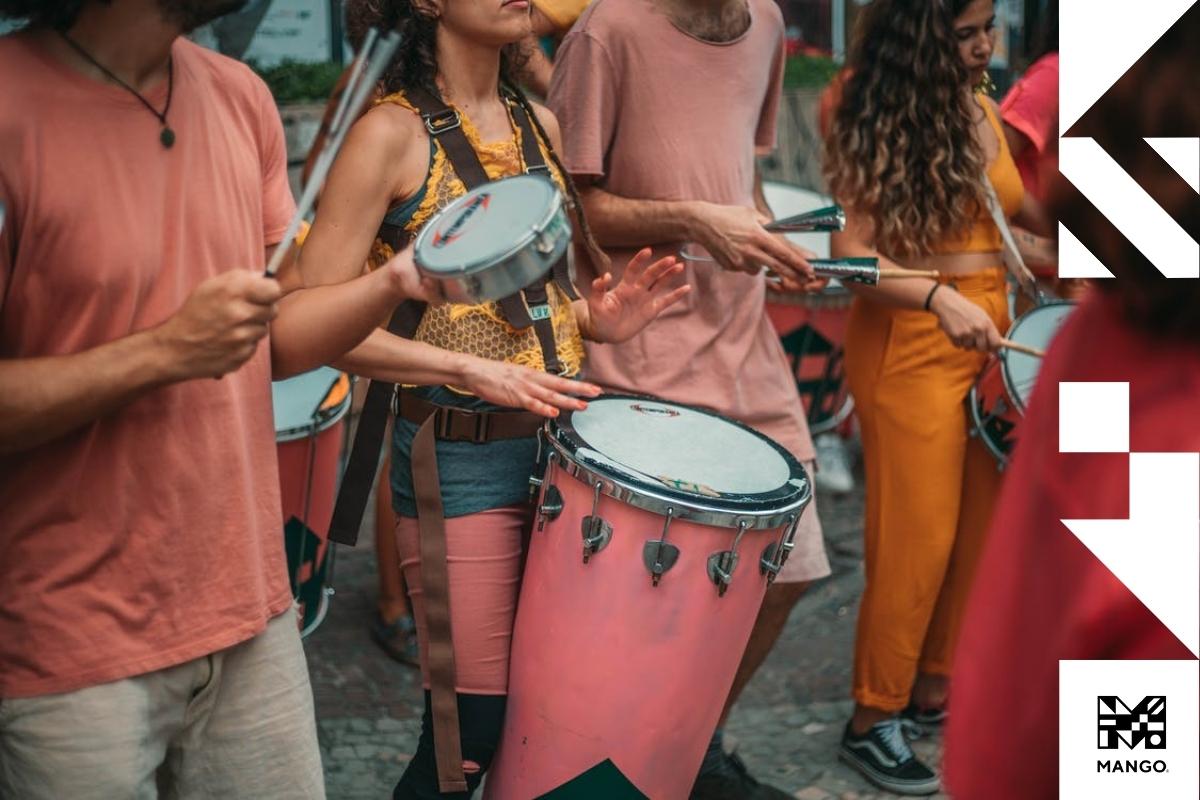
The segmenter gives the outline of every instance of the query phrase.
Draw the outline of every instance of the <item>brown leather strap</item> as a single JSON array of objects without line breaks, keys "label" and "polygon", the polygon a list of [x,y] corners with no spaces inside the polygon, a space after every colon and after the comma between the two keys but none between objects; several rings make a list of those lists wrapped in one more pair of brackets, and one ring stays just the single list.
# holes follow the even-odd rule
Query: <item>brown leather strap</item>
[{"label": "brown leather strap", "polygon": [[[351,450],[339,489],[329,528],[330,541],[351,546],[356,544],[363,515],[375,479],[395,386],[391,382],[372,380],[369,385]],[[398,305],[389,322],[387,331],[405,338],[413,338],[426,304],[410,300]]]},{"label": "brown leather strap", "polygon": [[544,423],[544,419],[528,411],[475,412],[438,405],[423,398],[409,390],[401,389],[398,395],[398,416],[419,426],[432,416],[437,415],[433,425],[436,439],[480,444],[495,441],[528,438],[535,436]]},{"label": "brown leather strap", "polygon": [[468,190],[486,183],[490,180],[475,151],[462,128],[458,112],[444,103],[441,99],[424,89],[415,88],[407,91],[406,96],[419,110],[429,133],[442,147],[454,171]]},{"label": "brown leather strap", "polygon": [[556,339],[545,280],[528,287],[522,292],[530,309],[529,313],[533,320],[533,327],[539,342],[543,356],[545,371],[557,375],[562,374],[563,368],[558,358]]},{"label": "brown leather strap", "polygon": [[421,587],[424,595],[424,610],[427,634],[427,662],[431,696],[432,721],[439,789],[442,793],[465,792],[467,787],[463,764],[456,692],[456,672],[451,624],[445,519],[440,490],[434,430],[436,415],[430,415],[419,428],[413,443],[412,456],[413,484],[418,515]]}]

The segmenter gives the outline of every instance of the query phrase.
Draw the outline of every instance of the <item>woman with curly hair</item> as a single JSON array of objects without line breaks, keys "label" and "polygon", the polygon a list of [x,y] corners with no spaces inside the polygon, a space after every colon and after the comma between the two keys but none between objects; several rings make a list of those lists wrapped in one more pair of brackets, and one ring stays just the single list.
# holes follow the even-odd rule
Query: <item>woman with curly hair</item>
[{"label": "woman with curly hair", "polygon": [[941,278],[908,280],[857,290],[846,343],[846,369],[862,428],[867,487],[865,537],[866,585],[859,614],[854,673],[855,710],[842,740],[841,757],[879,786],[903,794],[931,794],[939,788],[938,775],[914,756],[904,737],[903,716],[920,725],[936,725],[945,717],[950,664],[960,615],[1000,478],[995,462],[978,441],[969,437],[964,401],[989,352],[997,347],[1009,319],[1001,236],[989,210],[988,180],[1005,215],[1038,232],[1047,228],[1038,209],[1026,197],[1003,136],[995,103],[974,89],[983,79],[993,48],[993,0],[876,0],[861,16],[842,96],[827,139],[826,172],[834,195],[847,208],[847,229],[832,238],[835,256],[879,256],[883,265],[938,270]]},{"label": "woman with curly hair", "polygon": [[[415,614],[427,698],[419,747],[396,787],[395,798],[470,797],[493,758],[503,721],[510,642],[520,577],[522,538],[529,521],[529,478],[537,455],[536,431],[545,417],[556,417],[561,409],[582,410],[600,388],[572,379],[580,372],[584,337],[600,341],[623,341],[689,290],[667,286],[683,267],[669,257],[652,263],[647,250],[616,285],[601,266],[589,300],[579,300],[566,274],[522,291],[517,303],[445,304],[418,309],[413,341],[380,329],[338,363],[350,372],[401,384],[393,433],[391,482],[398,549]],[[382,78],[381,97],[353,127],[323,190],[320,208],[300,255],[299,266],[308,285],[340,282],[404,247],[439,209],[467,191],[469,182],[542,171],[574,200],[575,192],[558,161],[559,127],[550,112],[529,103],[510,81],[517,44],[530,33],[530,5],[524,0],[501,2],[426,0],[353,0],[346,5],[351,40],[361,41],[369,27],[398,31],[404,44]],[[430,541],[444,541],[444,557],[429,556]],[[591,241],[585,222],[579,216],[576,240]]]}]

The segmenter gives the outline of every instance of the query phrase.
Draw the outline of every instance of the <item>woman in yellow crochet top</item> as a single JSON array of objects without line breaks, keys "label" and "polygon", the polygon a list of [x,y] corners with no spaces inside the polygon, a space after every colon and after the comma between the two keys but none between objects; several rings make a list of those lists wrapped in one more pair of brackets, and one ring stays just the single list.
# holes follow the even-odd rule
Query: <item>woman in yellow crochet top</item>
[{"label": "woman in yellow crochet top", "polygon": [[[581,410],[599,388],[573,379],[582,368],[582,336],[603,342],[627,339],[689,290],[672,284],[683,268],[671,258],[651,263],[648,250],[616,286],[608,274],[593,284],[586,300],[572,300],[573,288],[553,281],[545,286],[553,331],[552,351],[533,329],[507,318],[498,303],[428,305],[411,342],[379,329],[337,364],[350,372],[403,385],[392,441],[392,489],[398,550],[416,617],[426,695],[426,713],[418,749],[396,787],[395,798],[470,797],[490,763],[503,719],[510,640],[520,575],[522,536],[529,522],[529,479],[538,451],[532,426],[517,436],[479,442],[437,438],[435,476],[443,510],[436,523],[444,529],[453,647],[451,706],[457,701],[457,716],[439,701],[439,668],[444,650],[431,644],[425,618],[426,594],[432,611],[436,602],[434,584],[423,579],[420,531],[430,523],[425,491],[419,526],[416,489],[430,478],[411,462],[424,459],[417,421],[407,409],[450,408],[460,412],[495,413],[503,407],[523,409],[528,416],[555,417],[561,409]],[[436,211],[467,190],[445,145],[449,134],[431,135],[419,111],[444,101],[461,120],[461,131],[490,180],[526,172],[525,133],[533,136],[552,180],[569,196],[575,195],[554,154],[560,132],[554,116],[508,89],[517,44],[531,32],[528,2],[443,2],[439,0],[353,0],[347,3],[348,29],[358,42],[369,27],[399,31],[403,42],[394,62],[384,73],[379,101],[353,126],[322,194],[320,209],[300,255],[300,269],[308,285],[339,282],[360,272],[365,261],[377,266],[407,244]],[[446,716],[458,719],[462,733],[448,744]],[[558,375],[544,370],[551,357],[559,362]],[[580,217],[575,240],[588,236]]]},{"label": "woman in yellow crochet top", "polygon": [[831,238],[834,256],[879,256],[882,266],[939,270],[941,280],[915,279],[857,288],[846,341],[846,370],[862,429],[867,495],[864,533],[866,586],[859,613],[853,689],[856,708],[843,736],[841,757],[881,787],[903,794],[930,794],[938,789],[938,776],[914,757],[905,740],[902,716],[925,726],[939,723],[947,711],[949,670],[959,621],[1000,478],[996,464],[977,439],[969,437],[964,399],[1010,319],[1000,233],[989,210],[984,175],[993,185],[1004,215],[1035,232],[1049,232],[1043,213],[1026,196],[1001,130],[995,103],[974,89],[983,80],[994,47],[994,0],[875,0],[860,16],[848,73],[826,143],[826,172],[834,195],[847,210],[847,229]]}]

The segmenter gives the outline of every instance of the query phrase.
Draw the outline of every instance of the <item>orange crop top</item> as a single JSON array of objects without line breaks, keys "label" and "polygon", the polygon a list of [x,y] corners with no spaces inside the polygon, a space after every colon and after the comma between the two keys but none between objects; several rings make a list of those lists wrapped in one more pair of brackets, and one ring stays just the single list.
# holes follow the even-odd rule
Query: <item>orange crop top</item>
[{"label": "orange crop top", "polygon": [[[999,150],[996,157],[989,166],[987,173],[1007,220],[1015,215],[1022,205],[1024,189],[1019,172],[1011,155],[999,120],[987,100],[983,98],[980,103],[999,139]],[[991,252],[1000,251],[1004,248],[1000,233],[988,208],[983,207],[966,235],[952,240],[946,240],[934,248],[935,253]]]}]

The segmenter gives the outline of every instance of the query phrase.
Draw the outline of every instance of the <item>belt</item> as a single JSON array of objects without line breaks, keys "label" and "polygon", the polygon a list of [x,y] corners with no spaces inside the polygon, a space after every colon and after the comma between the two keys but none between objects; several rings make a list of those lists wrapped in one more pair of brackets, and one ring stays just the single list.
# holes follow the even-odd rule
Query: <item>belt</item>
[{"label": "belt", "polygon": [[544,423],[544,418],[527,411],[470,411],[439,405],[420,397],[410,390],[398,389],[393,400],[393,414],[420,427],[433,416],[434,438],[450,441],[464,441],[479,444],[493,441],[529,438],[535,436]]}]

